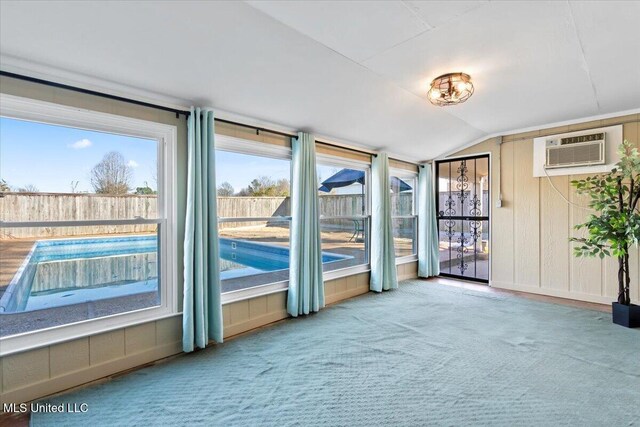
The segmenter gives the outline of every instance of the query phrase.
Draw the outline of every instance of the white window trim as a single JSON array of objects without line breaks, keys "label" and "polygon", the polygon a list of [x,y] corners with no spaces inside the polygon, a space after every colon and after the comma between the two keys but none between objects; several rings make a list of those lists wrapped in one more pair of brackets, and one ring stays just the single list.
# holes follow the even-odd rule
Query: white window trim
[{"label": "white window trim", "polygon": [[[291,161],[292,157],[292,151],[290,147],[285,147],[272,144],[219,134],[215,134],[215,149],[228,152]],[[288,280],[277,282],[264,284],[221,293],[221,303],[224,305],[239,301],[245,300],[288,290]],[[291,216],[281,216],[277,217],[218,217],[218,223],[235,222],[288,221],[290,226],[291,220]]]},{"label": "white window trim", "polygon": [[247,288],[226,292],[221,294],[221,303],[224,305],[239,301],[245,300],[280,292],[284,292],[288,290],[289,282],[288,280],[279,282],[265,284]]},{"label": "white window trim", "polygon": [[412,211],[412,215],[406,216],[392,216],[392,219],[397,219],[399,218],[404,219],[415,218],[415,244],[416,250],[414,254],[404,256],[396,257],[396,265],[417,261],[419,249],[418,246],[418,235],[419,219],[417,209],[419,195],[417,190],[418,178],[418,172],[415,172],[403,169],[394,168],[390,168],[390,176],[395,176],[401,179],[410,179],[414,180]]},{"label": "white window trim", "polygon": [[364,191],[366,211],[364,215],[340,216],[327,216],[321,215],[319,220],[342,219],[366,219],[369,229],[367,235],[368,242],[364,244],[370,250],[367,254],[367,262],[365,263],[339,269],[323,272],[323,280],[331,280],[370,271],[370,263],[371,253],[370,255],[371,213],[372,210],[370,192],[371,172],[371,163],[359,160],[349,159],[332,155],[318,154],[316,157],[316,165],[331,166],[362,170],[365,172],[365,186]]},{"label": "white window trim", "polygon": [[[160,282],[161,302],[158,306],[81,321],[0,338],[0,357],[12,354],[151,321],[178,315],[177,247],[178,243],[176,221],[177,215],[177,204],[175,200],[177,185],[176,155],[177,149],[177,130],[175,126],[121,116],[4,94],[0,94],[0,116],[21,120],[31,121],[143,138],[158,140],[158,180],[159,184],[158,219],[131,219],[135,222],[146,223],[150,221],[159,224],[160,251]],[[77,226],[96,225],[97,221],[51,221],[47,225]],[[24,225],[23,223],[0,222],[0,227],[14,227]],[[102,225],[123,223],[123,220],[98,221]],[[31,227],[37,223],[28,223]]]}]

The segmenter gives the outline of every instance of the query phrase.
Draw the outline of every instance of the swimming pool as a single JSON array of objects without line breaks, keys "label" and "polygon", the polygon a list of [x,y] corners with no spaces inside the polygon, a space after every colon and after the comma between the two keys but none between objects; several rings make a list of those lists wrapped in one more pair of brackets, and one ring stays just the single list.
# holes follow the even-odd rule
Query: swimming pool
[{"label": "swimming pool", "polygon": [[[135,236],[42,240],[36,242],[0,299],[0,313],[17,313],[133,295],[158,292],[157,236],[153,235]],[[234,239],[220,238],[221,280],[234,279],[260,274],[285,270],[289,268],[289,248],[281,246]],[[353,258],[349,256],[324,252],[323,264]]]}]

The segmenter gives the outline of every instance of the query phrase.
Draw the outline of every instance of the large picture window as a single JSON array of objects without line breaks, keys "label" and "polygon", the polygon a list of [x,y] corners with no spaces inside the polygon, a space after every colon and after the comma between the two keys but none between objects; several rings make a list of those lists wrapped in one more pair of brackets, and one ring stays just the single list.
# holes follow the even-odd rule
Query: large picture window
[{"label": "large picture window", "polygon": [[220,246],[220,274],[223,293],[232,292],[269,284],[289,281],[290,217],[290,177],[291,155],[289,149],[261,143],[255,143],[224,136],[217,136],[216,169],[217,200]]},{"label": "large picture window", "polygon": [[353,161],[348,162],[319,156],[317,167],[321,233],[323,257],[323,272],[332,271],[362,265],[367,265],[369,261],[369,234],[370,226],[369,203],[368,195],[370,166],[366,164]]},{"label": "large picture window", "polygon": [[159,317],[176,311],[174,256],[175,238],[173,194],[170,183],[174,182],[173,153],[176,127],[2,95],[0,125],[0,338],[3,354],[103,330]]},{"label": "large picture window", "polygon": [[402,257],[417,255],[417,231],[416,198],[417,174],[397,169],[391,169],[390,185],[392,212],[392,219],[395,251],[396,257]]}]

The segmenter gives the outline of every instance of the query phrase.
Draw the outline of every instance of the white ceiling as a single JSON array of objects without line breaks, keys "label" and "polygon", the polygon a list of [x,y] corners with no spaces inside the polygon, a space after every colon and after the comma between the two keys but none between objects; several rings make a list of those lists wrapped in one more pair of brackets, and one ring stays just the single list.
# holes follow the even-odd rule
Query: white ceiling
[{"label": "white ceiling", "polygon": [[[69,72],[98,79],[106,87],[117,86],[173,103],[206,105],[290,128],[309,130],[326,137],[383,150],[414,160],[429,159],[489,134],[639,108],[640,99],[640,2],[339,1],[161,2],[28,2],[6,1],[0,2],[0,67],[11,72],[20,63],[23,69],[44,70],[63,78]],[[467,103],[447,108],[434,107],[425,99],[429,81],[441,73],[459,71],[470,73],[477,90]]]}]

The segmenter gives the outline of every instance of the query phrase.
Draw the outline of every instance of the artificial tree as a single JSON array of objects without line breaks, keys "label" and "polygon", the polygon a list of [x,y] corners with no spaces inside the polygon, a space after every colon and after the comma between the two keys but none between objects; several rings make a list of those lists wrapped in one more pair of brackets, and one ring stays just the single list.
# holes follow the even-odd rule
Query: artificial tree
[{"label": "artificial tree", "polygon": [[640,239],[640,154],[636,146],[625,139],[618,149],[620,160],[612,171],[606,174],[570,182],[576,189],[578,194],[583,194],[590,197],[589,207],[597,213],[589,214],[588,221],[574,228],[587,230],[587,237],[570,239],[579,243],[574,249],[575,256],[612,256],[618,259],[618,303],[627,306],[631,305],[630,294],[631,274],[630,270],[629,251],[632,246],[638,246]]}]

